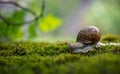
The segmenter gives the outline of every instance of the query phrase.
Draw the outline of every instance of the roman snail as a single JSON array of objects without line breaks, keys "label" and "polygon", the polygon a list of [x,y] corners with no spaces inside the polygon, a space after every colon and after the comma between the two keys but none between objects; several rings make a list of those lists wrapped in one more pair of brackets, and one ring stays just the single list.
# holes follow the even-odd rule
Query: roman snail
[{"label": "roman snail", "polygon": [[95,45],[99,46],[103,46],[104,44],[99,42],[101,37],[101,33],[99,29],[97,27],[93,26],[90,26],[86,27],[80,30],[78,34],[77,35],[76,43],[69,43],[68,46],[70,51],[74,53],[85,52],[90,51],[88,50],[92,50]]},{"label": "roman snail", "polygon": [[99,29],[97,27],[93,26],[88,26],[88,27],[81,29],[77,35],[77,37],[76,42],[80,42],[86,45],[86,44],[89,45],[87,44],[93,45],[98,43],[101,37],[101,33]]}]

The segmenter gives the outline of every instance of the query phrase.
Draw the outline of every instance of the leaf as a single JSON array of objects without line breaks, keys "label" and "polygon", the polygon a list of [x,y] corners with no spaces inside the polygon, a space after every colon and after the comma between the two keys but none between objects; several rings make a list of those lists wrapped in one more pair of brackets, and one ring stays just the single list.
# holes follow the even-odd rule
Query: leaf
[{"label": "leaf", "polygon": [[1,21],[0,22],[0,36],[2,36],[6,35],[6,33],[7,25]]},{"label": "leaf", "polygon": [[55,31],[54,30],[62,24],[62,22],[60,18],[58,18],[51,14],[50,14],[44,18],[43,19],[42,21],[41,19],[41,25],[40,23],[39,27],[43,32]]},{"label": "leaf", "polygon": [[36,29],[36,25],[35,24],[31,24],[29,27],[28,32],[29,30],[29,38],[33,38],[33,37],[37,36]]},{"label": "leaf", "polygon": [[15,11],[13,15],[10,17],[6,17],[7,20],[12,23],[18,23],[24,21],[25,19],[24,20],[25,12],[23,11]]}]

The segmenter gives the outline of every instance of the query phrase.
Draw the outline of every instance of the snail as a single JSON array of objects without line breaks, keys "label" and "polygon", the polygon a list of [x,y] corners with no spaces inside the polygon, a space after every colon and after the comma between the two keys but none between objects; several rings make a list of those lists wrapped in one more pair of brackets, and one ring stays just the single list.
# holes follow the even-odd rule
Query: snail
[{"label": "snail", "polygon": [[77,36],[76,42],[80,42],[84,44],[89,44],[93,45],[98,43],[101,37],[101,33],[99,29],[97,27],[93,26],[88,26],[88,27],[81,29]]},{"label": "snail", "polygon": [[101,33],[99,29],[97,27],[93,26],[88,26],[88,27],[81,29],[77,35],[76,43],[69,43],[68,45],[70,52],[78,53],[81,52],[86,52],[90,50],[92,50],[95,45],[99,46],[103,46],[105,44],[99,43],[101,37]]}]

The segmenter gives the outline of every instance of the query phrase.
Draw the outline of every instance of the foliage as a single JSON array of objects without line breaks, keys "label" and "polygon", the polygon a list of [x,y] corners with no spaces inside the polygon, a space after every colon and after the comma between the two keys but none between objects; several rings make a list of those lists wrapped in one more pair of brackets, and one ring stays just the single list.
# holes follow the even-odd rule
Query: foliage
[{"label": "foliage", "polygon": [[68,49],[67,42],[58,42],[54,43],[42,42],[7,42],[3,43],[0,43],[0,74],[51,74],[89,74],[87,73],[96,74],[104,74],[102,73],[109,74],[119,74],[120,72],[120,51],[120,46],[106,46],[100,47],[86,53],[73,54],[68,51]]},{"label": "foliage", "polygon": [[[24,19],[25,13],[25,11],[15,11],[12,15],[12,16],[7,18],[6,16],[6,19],[12,23],[16,23],[26,20]],[[21,25],[23,25],[22,23]],[[15,26],[15,25],[14,24],[14,26]]]},{"label": "foliage", "polygon": [[37,36],[36,28],[37,30],[36,26],[37,27],[35,24],[31,24],[29,27],[28,32],[29,30],[29,38],[35,38],[33,37]]},{"label": "foliage", "polygon": [[52,31],[58,27],[59,26],[60,26],[62,21],[58,18],[57,18],[51,14],[49,14],[49,15],[43,18],[41,22],[39,28],[40,26],[40,30],[44,31],[42,32],[47,32]]},{"label": "foliage", "polygon": [[[0,34],[0,38],[2,41],[2,38],[9,38],[9,40],[14,40],[18,39],[23,38],[24,34],[29,33],[28,39],[37,36],[37,33],[39,32],[39,35],[43,30],[43,32],[47,32],[52,31],[58,27],[62,24],[62,22],[61,18],[57,18],[57,16],[60,14],[56,15],[56,13],[54,16],[54,13],[56,11],[52,10],[53,12],[47,13],[48,16],[44,15],[47,17],[42,18],[44,19],[40,18],[40,21],[36,23],[33,23],[37,21],[38,20],[36,20],[30,23],[24,23],[23,25],[23,22],[27,22],[33,19],[33,16],[32,18],[33,14],[35,18],[40,15],[41,12],[43,12],[41,8],[42,2],[42,0],[34,1],[28,1],[30,0],[25,1],[21,1],[20,3],[23,2],[25,3],[25,5],[23,4],[18,5],[19,3],[20,0],[18,0],[18,2],[17,2],[18,4],[14,3],[12,4],[13,3],[7,4],[11,6],[9,7],[6,6],[8,5],[3,3],[3,6],[1,6],[0,11],[1,18],[3,17],[2,21],[1,19],[0,22],[0,30],[1,28]],[[25,28],[27,32],[25,32],[20,28],[24,27]],[[50,4],[48,4],[51,9],[52,5]],[[39,23],[39,28],[35,28],[38,27],[37,23],[38,25]],[[9,9],[5,9],[4,6],[7,8]],[[27,27],[27,28],[24,26],[25,24]],[[42,31],[38,31],[39,29]],[[17,9],[16,4],[18,7]],[[53,2],[52,4],[54,4]],[[28,7],[24,7],[26,6]],[[55,7],[57,7],[56,5]],[[31,17],[32,19],[30,19]],[[13,10],[10,10],[11,9]],[[29,14],[30,13],[32,14]]]},{"label": "foliage", "polygon": [[17,23],[23,21],[24,21],[25,12],[23,11],[16,11],[10,16],[6,16],[6,20],[10,22],[10,24],[6,24],[2,22],[4,21],[0,21],[0,30],[1,28],[0,34],[0,38],[4,38],[2,37],[7,38],[8,37],[11,41],[11,39],[14,40],[18,39],[23,36],[23,33],[21,29],[21,25],[16,25],[13,23]]}]

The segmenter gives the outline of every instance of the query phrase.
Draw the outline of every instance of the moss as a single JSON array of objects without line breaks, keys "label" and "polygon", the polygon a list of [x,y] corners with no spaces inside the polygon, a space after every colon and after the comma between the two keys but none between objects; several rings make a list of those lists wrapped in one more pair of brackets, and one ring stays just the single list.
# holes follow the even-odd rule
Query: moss
[{"label": "moss", "polygon": [[108,35],[103,36],[101,41],[106,42],[120,42],[120,36],[108,34]]},{"label": "moss", "polygon": [[[106,46],[100,47],[86,53],[72,54],[68,51],[68,49],[67,42],[58,42],[54,43],[42,42],[8,42],[6,43],[0,43],[0,74],[89,74],[119,74],[120,72],[120,46]],[[103,40],[105,40],[104,38]]]}]

